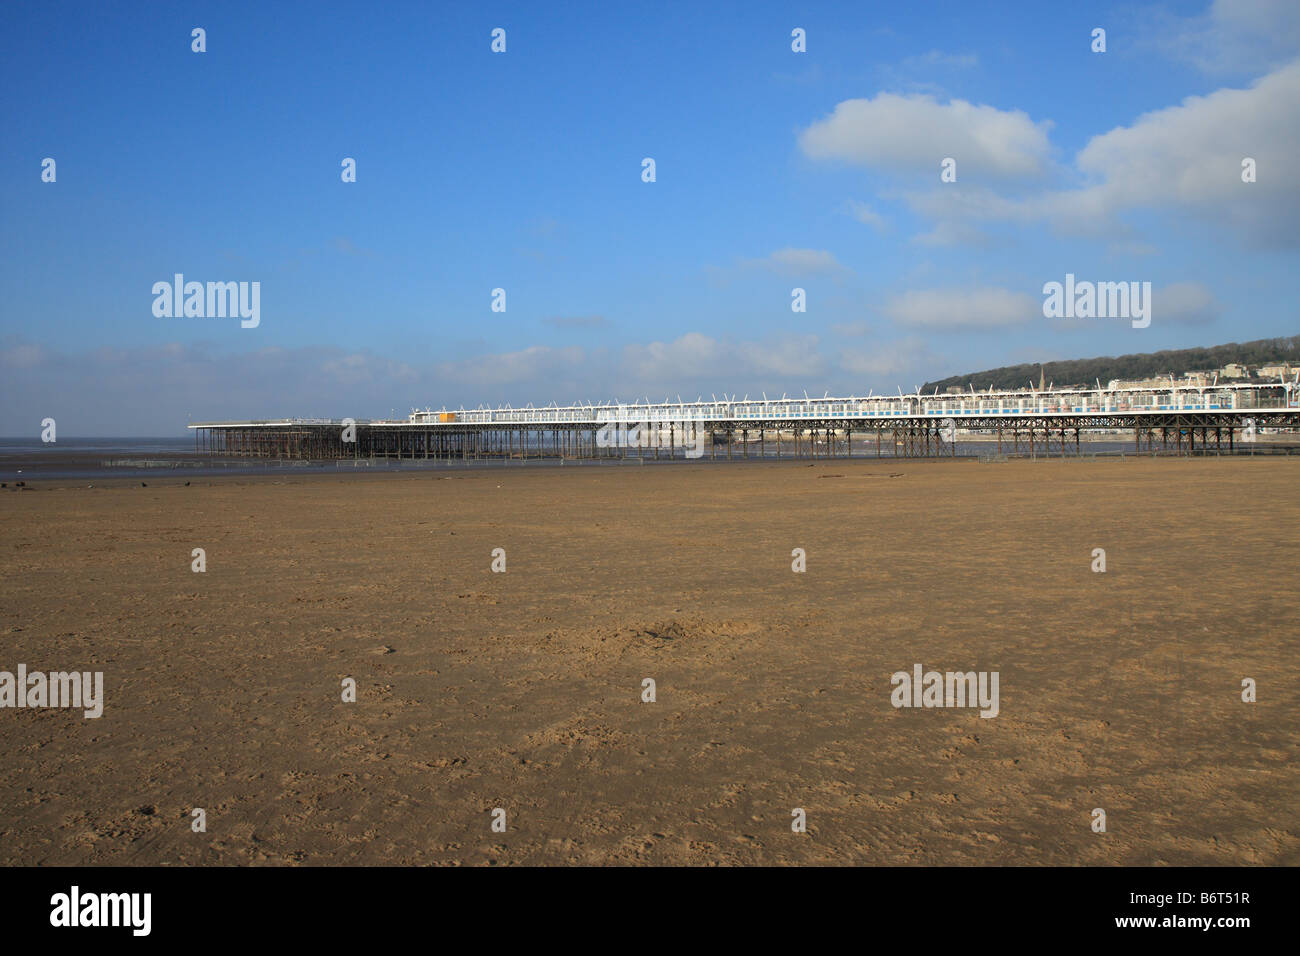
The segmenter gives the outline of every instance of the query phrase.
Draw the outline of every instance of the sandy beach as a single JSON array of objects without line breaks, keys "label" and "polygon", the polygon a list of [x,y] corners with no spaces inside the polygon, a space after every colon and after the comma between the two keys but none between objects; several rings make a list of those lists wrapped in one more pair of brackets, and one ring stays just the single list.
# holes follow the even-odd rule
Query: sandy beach
[{"label": "sandy beach", "polygon": [[[1300,864],[1299,668],[1300,459],[861,461],[565,468],[500,467],[451,473],[247,477],[46,483],[0,493],[0,669],[103,671],[103,717],[65,709],[0,709],[0,861],[6,864]],[[893,707],[890,675],[919,665],[939,670],[998,672],[1000,712]],[[1241,701],[1244,678],[1258,682],[1258,702]],[[793,809],[806,811],[807,833],[791,832]],[[191,571],[192,549],[205,549],[206,572]],[[207,832],[193,832],[192,809],[204,808]],[[791,571],[794,548],[806,550],[806,572]],[[1092,831],[1093,809],[1106,810],[1106,833]],[[341,700],[344,679],[356,680],[356,703]],[[1106,550],[1106,573],[1091,571],[1096,548]],[[505,809],[506,832],[492,831],[493,809]],[[656,701],[642,702],[643,679],[655,680]],[[496,548],[505,549],[506,573],[491,570]]]}]

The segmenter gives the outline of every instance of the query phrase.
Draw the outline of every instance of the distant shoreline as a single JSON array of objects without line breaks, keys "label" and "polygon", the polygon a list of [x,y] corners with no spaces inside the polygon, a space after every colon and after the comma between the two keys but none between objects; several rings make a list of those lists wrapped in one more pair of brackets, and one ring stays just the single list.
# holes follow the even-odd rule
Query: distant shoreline
[{"label": "distant shoreline", "polygon": [[[663,457],[579,459],[537,458],[483,458],[462,460],[394,458],[326,459],[262,459],[196,452],[162,452],[154,454],[45,450],[30,452],[0,452],[0,481],[11,491],[17,482],[68,485],[99,482],[178,482],[225,477],[255,478],[320,475],[428,474],[450,472],[564,468],[634,468],[646,466],[691,465],[842,465],[874,462],[895,464],[927,462],[1030,459],[1075,460],[1189,457],[1172,449],[1134,451],[1131,442],[1082,438],[1077,454],[1069,441],[1063,456],[1055,442],[1049,452],[1038,441],[1032,454],[1023,439],[1016,454],[1004,437],[1001,452],[996,451],[997,438],[963,437],[957,441],[957,454],[910,457],[885,453],[877,457],[872,443],[865,442],[850,456],[792,458],[787,451],[779,460],[769,442],[766,456],[759,457],[755,443],[736,444],[729,459],[725,454],[697,459]],[[1239,443],[1234,451],[1198,450],[1190,457],[1271,457],[1300,455],[1300,437],[1284,436],[1290,440]]]}]

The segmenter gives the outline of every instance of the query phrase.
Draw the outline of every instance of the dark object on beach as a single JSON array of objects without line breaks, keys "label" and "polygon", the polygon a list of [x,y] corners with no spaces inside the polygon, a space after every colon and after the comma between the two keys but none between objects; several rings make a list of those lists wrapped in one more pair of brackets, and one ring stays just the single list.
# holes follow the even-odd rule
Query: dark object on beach
[{"label": "dark object on beach", "polygon": [[20,481],[16,483],[15,487],[16,487],[20,488],[25,487],[26,483],[25,481]]},{"label": "dark object on beach", "polygon": [[190,486],[190,482],[188,481],[187,481],[183,484],[187,487]]},{"label": "dark object on beach", "polygon": [[5,488],[7,487],[7,483],[0,483],[0,488]]},{"label": "dark object on beach", "polygon": [[147,487],[147,484],[143,482],[141,482],[141,487]]}]

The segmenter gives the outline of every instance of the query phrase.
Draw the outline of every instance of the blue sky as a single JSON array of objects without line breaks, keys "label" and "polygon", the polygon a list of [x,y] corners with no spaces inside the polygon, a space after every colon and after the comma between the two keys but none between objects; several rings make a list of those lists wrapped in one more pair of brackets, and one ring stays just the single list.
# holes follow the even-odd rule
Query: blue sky
[{"label": "blue sky", "polygon": [[[0,37],[0,218],[0,434],[31,435],[52,415],[64,435],[177,434],[188,420],[294,415],[374,417],[418,407],[791,391],[857,394],[1003,364],[1239,341],[1300,332],[1293,297],[1300,213],[1300,3],[1241,0],[1235,3],[660,4],[626,11],[621,4],[57,3],[10,5]],[[1155,289],[1150,328],[1111,319],[1063,323],[1042,317],[1042,285],[1070,274],[1099,281],[1150,281]],[[156,318],[151,287],[179,272],[196,281],[260,281],[262,317],[256,329],[227,318]],[[1241,158],[1257,160],[1258,181],[1241,183]],[[939,181],[944,157],[957,159],[957,182]],[[340,181],[342,158],[356,158],[357,182]],[[790,311],[792,288],[806,289],[807,312]],[[192,28],[206,29],[206,53],[191,51]],[[506,53],[490,51],[494,27],[506,29]],[[808,52],[791,51],[793,28],[806,30]],[[1091,51],[1093,28],[1106,29],[1106,53]],[[56,160],[57,181],[41,182],[43,158]],[[642,182],[642,158],[655,158],[656,182]],[[496,287],[506,289],[506,312],[489,308]]]}]

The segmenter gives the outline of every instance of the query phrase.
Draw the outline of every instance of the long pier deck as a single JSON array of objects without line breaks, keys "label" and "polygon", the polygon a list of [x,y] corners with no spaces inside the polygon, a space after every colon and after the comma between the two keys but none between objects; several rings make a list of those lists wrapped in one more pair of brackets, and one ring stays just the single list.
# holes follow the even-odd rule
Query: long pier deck
[{"label": "long pier deck", "polygon": [[588,404],[564,406],[413,411],[406,420],[288,419],[191,423],[197,451],[241,457],[304,459],[396,458],[438,460],[563,458],[725,458],[757,456],[782,458],[927,457],[955,455],[957,442],[977,436],[1001,453],[1067,454],[1081,451],[1081,435],[1119,433],[1131,437],[1135,451],[1233,451],[1244,436],[1248,441],[1268,429],[1300,429],[1300,392],[1293,382],[1205,387],[1030,390],[938,395],[902,394],[894,396]]}]

